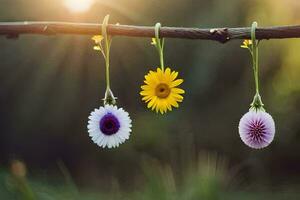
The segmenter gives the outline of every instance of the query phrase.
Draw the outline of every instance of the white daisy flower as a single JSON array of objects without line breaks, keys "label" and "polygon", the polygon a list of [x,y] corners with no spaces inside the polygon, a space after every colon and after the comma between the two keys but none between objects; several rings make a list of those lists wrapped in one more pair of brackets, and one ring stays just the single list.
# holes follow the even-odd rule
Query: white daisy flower
[{"label": "white daisy flower", "polygon": [[87,128],[88,128],[89,135],[93,141],[95,143],[99,146],[105,148],[105,147],[112,148],[117,147],[126,140],[129,139],[130,134],[132,125],[131,124],[131,120],[128,113],[123,108],[119,108],[119,110],[116,106],[110,105],[105,105],[103,108],[102,106],[98,109],[96,109],[90,114]]}]

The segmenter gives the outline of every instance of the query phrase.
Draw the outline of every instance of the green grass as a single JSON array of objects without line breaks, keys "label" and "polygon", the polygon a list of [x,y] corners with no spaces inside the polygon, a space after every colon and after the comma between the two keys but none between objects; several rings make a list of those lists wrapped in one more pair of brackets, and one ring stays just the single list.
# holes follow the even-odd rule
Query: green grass
[{"label": "green grass", "polygon": [[[144,169],[142,177],[138,184],[134,183],[135,178],[131,181],[133,185],[139,185],[130,191],[123,189],[116,180],[109,191],[100,190],[98,191],[90,189],[87,187],[78,188],[63,163],[59,161],[59,167],[62,173],[62,177],[57,177],[57,181],[53,182],[53,177],[47,177],[38,179],[26,176],[18,171],[0,169],[0,199],[15,200],[13,199],[28,200],[97,200],[101,199],[110,200],[150,200],[154,199],[163,200],[251,200],[261,200],[270,199],[274,200],[291,199],[300,199],[299,186],[295,186],[275,189],[264,187],[263,190],[258,187],[252,186],[247,189],[237,185],[233,185],[234,179],[240,178],[231,176],[226,160],[213,154],[201,154],[197,160],[186,164],[186,166],[179,169],[174,169],[169,165],[161,163],[155,160],[147,160],[142,164]],[[99,188],[102,188],[100,184]]]}]

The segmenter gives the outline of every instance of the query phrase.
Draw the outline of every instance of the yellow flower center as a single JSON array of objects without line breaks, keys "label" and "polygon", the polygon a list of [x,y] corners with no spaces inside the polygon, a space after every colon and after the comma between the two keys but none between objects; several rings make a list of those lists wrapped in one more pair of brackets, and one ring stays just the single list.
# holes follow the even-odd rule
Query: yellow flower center
[{"label": "yellow flower center", "polygon": [[171,91],[168,85],[164,83],[161,83],[156,87],[155,92],[156,96],[160,98],[164,98],[168,97]]}]

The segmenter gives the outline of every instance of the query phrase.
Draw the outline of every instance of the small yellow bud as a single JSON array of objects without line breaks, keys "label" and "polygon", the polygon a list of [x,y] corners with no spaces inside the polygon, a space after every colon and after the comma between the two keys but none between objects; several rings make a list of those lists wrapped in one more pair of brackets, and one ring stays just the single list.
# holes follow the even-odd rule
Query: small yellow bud
[{"label": "small yellow bud", "polygon": [[92,40],[96,41],[94,42],[97,43],[102,43],[100,42],[104,39],[102,35],[96,35],[92,37]]},{"label": "small yellow bud", "polygon": [[102,49],[98,46],[94,46],[93,49],[97,51],[100,51]]},{"label": "small yellow bud", "polygon": [[151,45],[155,45],[154,46],[158,43],[156,43],[156,40],[157,39],[153,38],[152,39]]},{"label": "small yellow bud", "polygon": [[241,48],[249,48],[252,44],[252,40],[244,40],[242,46],[241,44]]}]

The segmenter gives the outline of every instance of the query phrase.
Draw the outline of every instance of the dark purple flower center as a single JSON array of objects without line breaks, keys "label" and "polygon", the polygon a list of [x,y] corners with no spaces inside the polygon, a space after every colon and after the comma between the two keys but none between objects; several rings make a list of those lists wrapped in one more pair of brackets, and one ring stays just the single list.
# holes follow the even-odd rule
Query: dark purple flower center
[{"label": "dark purple flower center", "polygon": [[103,116],[99,123],[100,130],[101,130],[103,134],[108,135],[112,135],[118,132],[118,131],[120,127],[120,123],[118,119],[112,114],[111,113],[107,113],[107,114]]},{"label": "dark purple flower center", "polygon": [[249,132],[250,134],[252,139],[254,139],[254,140],[259,142],[264,139],[266,133],[266,129],[265,125],[262,121],[258,120],[257,120],[253,122],[249,125],[250,130]]}]

